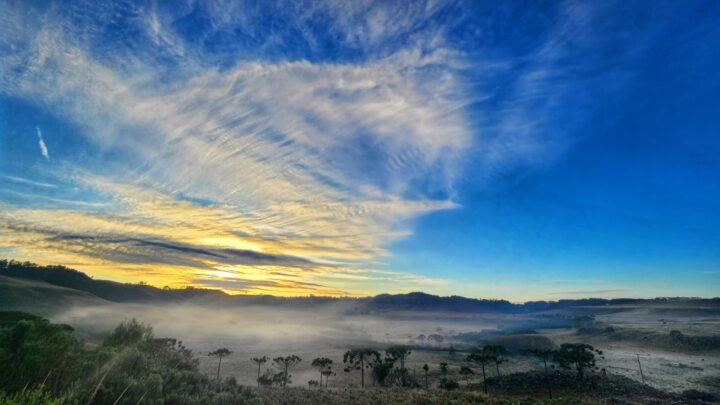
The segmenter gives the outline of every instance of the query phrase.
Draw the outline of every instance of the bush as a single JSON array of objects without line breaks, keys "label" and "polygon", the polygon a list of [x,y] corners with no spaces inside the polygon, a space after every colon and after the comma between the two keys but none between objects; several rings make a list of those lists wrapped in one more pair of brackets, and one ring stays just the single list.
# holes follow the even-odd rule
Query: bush
[{"label": "bush", "polygon": [[459,385],[457,381],[449,379],[442,379],[440,383],[440,388],[450,391],[459,388]]},{"label": "bush", "polygon": [[0,393],[0,405],[60,405],[62,401],[53,398],[43,385],[31,390],[25,390],[9,395]]}]

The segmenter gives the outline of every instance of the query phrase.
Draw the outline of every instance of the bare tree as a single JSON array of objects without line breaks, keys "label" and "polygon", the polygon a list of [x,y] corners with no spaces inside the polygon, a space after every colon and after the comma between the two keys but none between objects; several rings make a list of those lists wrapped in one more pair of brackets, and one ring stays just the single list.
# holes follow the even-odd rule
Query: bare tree
[{"label": "bare tree", "polygon": [[361,370],[361,387],[364,387],[364,370],[366,366],[370,366],[372,360],[380,361],[380,353],[370,348],[361,348],[357,349],[351,349],[346,352],[343,357],[343,363],[347,364],[345,371],[349,372],[351,368],[357,369]]},{"label": "bare tree", "polygon": [[268,361],[268,359],[265,355],[261,357],[255,357],[250,360],[257,364],[258,368],[257,369],[257,379],[258,387],[260,386],[261,366]]},{"label": "bare tree", "polygon": [[223,357],[225,357],[231,354],[233,352],[226,348],[220,348],[208,354],[208,355],[212,357],[218,357],[219,361],[217,371],[216,379],[218,379],[219,380],[222,361]]}]

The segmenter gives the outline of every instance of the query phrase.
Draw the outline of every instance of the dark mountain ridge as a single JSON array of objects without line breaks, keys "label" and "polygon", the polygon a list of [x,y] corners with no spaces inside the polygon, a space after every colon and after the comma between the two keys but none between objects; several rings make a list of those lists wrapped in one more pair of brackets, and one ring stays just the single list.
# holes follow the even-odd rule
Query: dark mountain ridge
[{"label": "dark mountain ridge", "polygon": [[705,299],[699,298],[665,298],[643,299],[628,298],[610,299],[593,298],[551,301],[532,301],[519,304],[503,300],[476,299],[457,296],[442,297],[421,292],[413,292],[405,294],[383,294],[365,298],[308,296],[302,297],[282,297],[267,295],[231,295],[219,290],[188,287],[181,289],[159,288],[141,283],[137,284],[123,283],[106,280],[96,280],[82,272],[59,265],[43,266],[33,263],[2,259],[0,263],[0,276],[33,280],[89,293],[108,301],[123,303],[166,303],[190,301],[225,305],[229,304],[273,306],[277,305],[310,306],[341,302],[359,304],[360,311],[377,312],[407,310],[462,312],[492,312],[515,313],[544,311],[571,307],[640,304],[684,301],[714,305],[720,305],[720,298]]}]

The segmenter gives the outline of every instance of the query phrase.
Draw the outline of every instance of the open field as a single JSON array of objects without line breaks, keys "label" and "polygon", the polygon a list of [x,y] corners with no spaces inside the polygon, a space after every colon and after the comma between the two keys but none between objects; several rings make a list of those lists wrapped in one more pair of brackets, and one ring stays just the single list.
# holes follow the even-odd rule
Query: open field
[{"label": "open field", "polygon": [[[89,348],[96,346],[120,323],[133,318],[153,326],[156,335],[177,338],[193,351],[200,361],[199,370],[214,379],[218,360],[207,353],[223,346],[234,352],[222,360],[221,377],[232,377],[242,386],[256,386],[257,366],[250,361],[251,357],[297,355],[303,360],[291,370],[293,387],[308,387],[308,381],[319,379],[319,371],[311,365],[313,358],[327,357],[334,361],[328,387],[334,390],[357,389],[360,385],[360,371],[344,372],[343,355],[350,348],[371,347],[381,352],[392,344],[406,344],[413,350],[406,362],[407,373],[422,386],[426,382],[422,365],[429,365],[428,383],[437,388],[442,377],[439,364],[448,363],[447,377],[460,383],[459,402],[489,399],[475,396],[481,384],[478,368],[464,360],[472,348],[488,344],[500,344],[508,349],[508,359],[499,368],[503,376],[531,375],[542,371],[542,363],[525,351],[530,347],[551,348],[566,343],[583,342],[603,351],[597,362],[598,374],[630,379],[618,381],[620,396],[625,395],[623,389],[637,390],[645,385],[634,386],[624,381],[644,382],[653,395],[664,392],[680,394],[688,390],[696,390],[720,396],[720,303],[716,300],[689,300],[645,301],[633,304],[572,306],[536,311],[440,311],[387,307],[374,311],[358,301],[341,300],[309,305],[249,305],[230,300],[221,302],[190,300],[170,302],[111,302],[86,292],[22,278],[0,277],[1,310],[20,310],[45,316],[54,322],[71,325]],[[491,381],[490,394],[502,395],[522,384],[503,386],[505,380]],[[461,367],[471,365],[477,374],[468,378],[458,374]],[[591,403],[609,394],[601,392],[585,397]],[[536,385],[520,395],[539,396]],[[496,368],[492,366],[486,371],[489,378],[496,378]],[[341,402],[342,396],[324,398],[330,403]],[[373,385],[369,369],[366,373],[366,385]],[[318,394],[312,394],[307,401],[313,402]],[[270,361],[261,368],[272,366]]]},{"label": "open field", "polygon": [[[430,364],[430,380],[439,380],[438,363],[448,362],[452,378],[465,363],[465,351],[486,342],[502,344],[512,351],[508,360],[500,372],[509,373],[539,370],[540,364],[520,350],[527,346],[558,345],[568,342],[585,342],[604,351],[604,357],[597,364],[611,373],[625,376],[657,388],[677,392],[696,389],[720,394],[720,330],[717,309],[687,307],[683,304],[654,307],[643,306],[612,309],[603,308],[589,327],[536,328],[515,333],[510,330],[547,315],[408,313],[376,315],[346,315],[344,306],[316,311],[255,307],[212,308],[180,305],[165,307],[123,304],[114,304],[70,310],[54,317],[56,321],[71,324],[91,339],[99,331],[108,331],[122,320],[133,317],[154,325],[157,335],[178,337],[200,357],[202,370],[213,375],[217,361],[206,354],[219,347],[226,347],[235,352],[223,362],[222,375],[235,377],[240,384],[254,385],[257,369],[250,361],[251,357],[296,354],[304,360],[293,372],[293,384],[304,386],[308,380],[317,379],[319,373],[309,365],[314,357],[327,357],[334,360],[336,375],[330,378],[330,387],[359,386],[359,374],[342,372],[342,355],[350,347],[369,346],[381,349],[391,344],[409,344],[414,347],[407,364],[411,374],[420,375],[423,364]],[[552,314],[553,321],[558,315],[572,320],[574,313]],[[670,336],[673,329],[683,334],[678,341]],[[434,340],[417,340],[418,335],[433,336]],[[476,339],[467,339],[465,335],[479,333]],[[454,354],[447,352],[451,345],[456,350]],[[638,363],[638,354],[643,370],[642,377]],[[702,339],[699,347],[693,342]],[[584,317],[590,311],[583,308]]]}]

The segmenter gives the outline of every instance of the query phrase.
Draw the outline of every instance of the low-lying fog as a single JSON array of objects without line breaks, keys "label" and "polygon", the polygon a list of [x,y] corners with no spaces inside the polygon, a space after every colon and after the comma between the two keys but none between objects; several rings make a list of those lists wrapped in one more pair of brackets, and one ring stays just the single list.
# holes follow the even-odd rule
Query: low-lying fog
[{"label": "low-lying fog", "polygon": [[[407,362],[410,372],[420,374],[422,365],[427,362],[436,375],[439,362],[449,362],[452,376],[464,364],[464,354],[450,355],[447,350],[452,343],[459,349],[467,349],[470,343],[457,339],[457,334],[502,328],[506,332],[498,337],[500,343],[511,349],[525,346],[531,342],[556,345],[566,342],[585,342],[605,351],[605,357],[597,364],[610,372],[625,375],[665,390],[680,391],[691,388],[720,393],[720,353],[716,338],[706,348],[680,345],[668,338],[671,329],[695,336],[720,336],[720,318],[717,308],[659,307],[651,306],[581,309],[584,314],[596,314],[592,327],[581,330],[571,325],[557,325],[557,319],[572,319],[573,316],[556,318],[556,313],[516,315],[485,313],[442,313],[399,311],[380,314],[358,314],[350,304],[341,302],[314,306],[244,306],[230,305],[223,307],[192,304],[167,305],[114,304],[75,308],[51,317],[54,321],[71,324],[88,343],[97,343],[120,322],[134,318],[152,325],[157,337],[173,337],[183,341],[199,357],[202,371],[214,376],[217,369],[217,359],[206,356],[210,351],[224,347],[234,352],[222,362],[222,376],[234,376],[240,384],[255,385],[257,368],[249,358],[266,355],[270,358],[295,354],[303,360],[292,372],[293,385],[307,386],[307,380],[318,379],[318,371],[310,366],[315,357],[330,357],[334,362],[335,376],[331,377],[330,386],[359,385],[359,372],[343,373],[342,355],[349,347],[368,346],[381,351],[390,344],[409,343],[415,347]],[[539,364],[528,356],[515,355],[502,367],[508,372],[539,369]],[[532,332],[507,332],[512,327],[532,328]],[[644,377],[638,372],[638,353],[643,364]],[[419,335],[434,336],[430,339],[418,339]],[[262,370],[272,365],[268,361]]]},{"label": "low-lying fog", "polygon": [[[490,316],[408,312],[396,312],[391,315],[359,315],[346,313],[349,308],[346,304],[329,304],[322,307],[294,309],[288,307],[232,306],[225,308],[185,304],[156,306],[133,304],[114,304],[99,306],[75,308],[52,317],[54,321],[72,325],[89,342],[98,342],[122,321],[134,318],[151,325],[157,336],[178,338],[201,359],[201,368],[209,374],[215,374],[216,359],[207,357],[208,352],[223,347],[234,351],[231,356],[223,360],[222,375],[233,375],[241,384],[255,384],[257,369],[248,359],[265,355],[270,358],[295,354],[304,359],[293,374],[295,383],[304,385],[308,379],[317,378],[310,364],[315,357],[329,357],[335,361],[336,372],[342,373],[342,354],[349,348],[363,346],[373,347],[380,351],[390,344],[407,342],[418,335],[439,335],[445,340],[458,333],[494,329],[500,320]],[[438,343],[436,339],[432,344],[447,348],[448,344]]]}]

